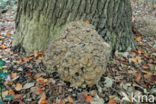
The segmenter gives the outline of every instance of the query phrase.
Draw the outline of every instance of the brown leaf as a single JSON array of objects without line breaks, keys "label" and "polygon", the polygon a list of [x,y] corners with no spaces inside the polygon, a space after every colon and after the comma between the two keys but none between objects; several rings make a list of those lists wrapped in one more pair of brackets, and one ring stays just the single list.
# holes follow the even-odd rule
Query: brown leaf
[{"label": "brown leaf", "polygon": [[58,100],[58,104],[65,104],[64,100],[60,99]]},{"label": "brown leaf", "polygon": [[142,75],[139,71],[137,74],[136,72],[135,80],[136,82],[140,82],[142,78]]},{"label": "brown leaf", "polygon": [[109,100],[108,104],[117,104],[117,101],[115,100],[111,100],[113,99]]},{"label": "brown leaf", "polygon": [[58,88],[58,93],[61,94],[63,93],[63,88],[64,87],[60,86]]},{"label": "brown leaf", "polygon": [[85,101],[88,103],[90,103],[94,100],[93,97],[89,96],[84,97],[87,99]]},{"label": "brown leaf", "polygon": [[144,64],[143,67],[145,69],[149,69],[151,67],[147,64]]},{"label": "brown leaf", "polygon": [[25,58],[24,56],[23,61],[26,62],[30,61],[30,58],[26,57]]},{"label": "brown leaf", "polygon": [[41,104],[41,102],[46,100],[46,95],[47,94],[43,93],[38,103]]},{"label": "brown leaf", "polygon": [[11,36],[12,34],[11,33],[7,33],[6,35]]},{"label": "brown leaf", "polygon": [[26,72],[26,75],[30,77],[32,79],[34,79],[34,74],[33,76],[32,72]]},{"label": "brown leaf", "polygon": [[85,101],[86,100],[84,95],[82,94],[78,94],[78,98],[77,96],[79,102],[84,103]]},{"label": "brown leaf", "polygon": [[145,74],[144,77],[146,79],[151,79],[151,74]]},{"label": "brown leaf", "polygon": [[97,91],[96,90],[92,90],[90,93],[91,96],[95,96],[97,93]]},{"label": "brown leaf", "polygon": [[8,93],[9,94],[10,94],[14,95],[15,93],[11,88]]},{"label": "brown leaf", "polygon": [[39,77],[37,80],[38,83],[43,84],[48,84],[48,79],[44,79],[43,77]]},{"label": "brown leaf", "polygon": [[41,104],[49,104],[48,101],[49,100],[44,100],[39,103]]},{"label": "brown leaf", "polygon": [[1,45],[1,47],[0,45],[1,49],[6,49],[6,46],[5,45]]},{"label": "brown leaf", "polygon": [[17,99],[22,99],[24,95],[25,94],[17,94],[13,96]]},{"label": "brown leaf", "polygon": [[108,104],[117,104],[117,101],[113,99],[115,97],[111,95],[109,96],[109,100]]},{"label": "brown leaf", "polygon": [[136,64],[137,63],[141,63],[142,61],[141,57],[139,56],[134,57],[136,58],[132,58],[132,62]]},{"label": "brown leaf", "polygon": [[88,92],[84,91],[86,92],[82,92],[82,93],[84,97],[88,96]]},{"label": "brown leaf", "polygon": [[15,89],[17,90],[15,91],[20,91],[22,89],[22,85],[19,83],[17,83]]},{"label": "brown leaf", "polygon": [[144,49],[140,49],[139,52],[141,53],[145,53],[145,50]]},{"label": "brown leaf", "polygon": [[19,58],[19,62],[22,63],[25,61],[21,58]]},{"label": "brown leaf", "polygon": [[76,103],[74,101],[69,95],[68,98],[67,98],[69,103],[74,104]]},{"label": "brown leaf", "polygon": [[26,104],[22,101],[20,101],[19,104]]},{"label": "brown leaf", "polygon": [[46,73],[38,73],[33,77],[36,79],[40,78],[42,76],[46,76]]},{"label": "brown leaf", "polygon": [[35,88],[33,91],[34,94],[39,95],[43,93],[45,91],[43,89],[39,88]]},{"label": "brown leaf", "polygon": [[151,78],[152,81],[155,82],[156,82],[156,75],[152,75]]},{"label": "brown leaf", "polygon": [[87,19],[86,21],[82,21],[85,23],[90,24],[90,23]]}]

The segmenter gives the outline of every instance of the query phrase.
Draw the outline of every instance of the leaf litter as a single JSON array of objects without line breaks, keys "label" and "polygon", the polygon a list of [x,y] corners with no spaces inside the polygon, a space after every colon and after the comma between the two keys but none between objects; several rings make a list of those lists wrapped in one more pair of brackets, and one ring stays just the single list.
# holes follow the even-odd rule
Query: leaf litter
[{"label": "leaf litter", "polygon": [[0,65],[1,71],[0,76],[6,79],[5,84],[5,89],[3,89],[2,94],[5,102],[25,104],[28,103],[51,104],[49,103],[56,104],[89,104],[87,103],[96,104],[102,104],[106,103],[110,104],[114,104],[127,102],[132,103],[131,98],[132,93],[136,94],[149,95],[155,95],[156,93],[156,60],[156,37],[147,37],[133,30],[136,44],[136,50],[132,51],[128,50],[125,52],[116,52],[115,57],[109,64],[107,67],[107,71],[105,75],[101,79],[98,86],[94,86],[91,88],[88,87],[84,88],[77,88],[77,89],[70,87],[70,84],[59,79],[58,73],[47,74],[45,70],[46,69],[41,60],[44,56],[44,51],[40,52],[36,51],[28,56],[24,53],[16,53],[12,51],[12,43],[13,35],[15,35],[15,25],[14,21],[15,11],[11,10],[4,14],[2,19],[0,19]]}]

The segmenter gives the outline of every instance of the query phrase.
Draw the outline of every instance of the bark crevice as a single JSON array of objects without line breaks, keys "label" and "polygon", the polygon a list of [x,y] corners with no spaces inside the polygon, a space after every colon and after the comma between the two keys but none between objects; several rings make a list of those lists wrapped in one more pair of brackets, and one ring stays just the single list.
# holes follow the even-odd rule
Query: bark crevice
[{"label": "bark crevice", "polygon": [[87,20],[96,27],[96,29],[99,33],[104,39],[107,42],[112,45],[112,50],[116,50],[123,51],[127,49],[129,47],[134,48],[133,38],[131,30],[132,25],[131,20],[131,8],[129,0],[19,0],[18,5],[18,7],[16,19],[16,25],[17,33],[14,38],[13,45],[14,46],[21,44],[24,49],[28,52],[30,52],[34,50],[41,50],[45,49],[49,41],[53,40],[61,34],[62,34],[65,24],[71,21],[83,20]]}]

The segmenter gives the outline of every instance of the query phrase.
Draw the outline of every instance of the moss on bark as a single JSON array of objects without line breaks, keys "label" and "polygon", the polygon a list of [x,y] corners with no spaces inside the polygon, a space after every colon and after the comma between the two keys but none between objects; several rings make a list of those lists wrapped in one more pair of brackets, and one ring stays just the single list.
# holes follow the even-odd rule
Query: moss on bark
[{"label": "moss on bark", "polygon": [[61,34],[62,34],[63,28],[68,22],[72,21],[83,20],[81,21],[87,20],[96,27],[96,29],[99,33],[99,34],[103,36],[104,40],[111,44],[112,48],[112,51],[119,50],[119,51],[123,51],[127,49],[129,47],[134,48],[133,38],[131,30],[132,25],[131,22],[131,8],[129,0],[19,0],[18,3],[18,8],[16,20],[16,25],[17,33],[14,38],[13,45],[14,46],[21,44],[22,47],[28,52],[38,49],[38,50],[42,50],[46,48],[49,41],[53,40]]}]

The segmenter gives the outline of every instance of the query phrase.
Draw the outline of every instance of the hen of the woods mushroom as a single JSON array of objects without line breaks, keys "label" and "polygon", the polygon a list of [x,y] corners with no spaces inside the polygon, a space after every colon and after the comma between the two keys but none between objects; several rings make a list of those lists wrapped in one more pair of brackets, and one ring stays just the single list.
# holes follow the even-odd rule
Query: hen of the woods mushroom
[{"label": "hen of the woods mushroom", "polygon": [[78,21],[76,22],[72,22],[66,25],[64,33],[58,38],[50,43],[45,53],[45,57],[43,61],[47,68],[50,72],[58,72],[59,75],[61,79],[70,83],[72,87],[85,87],[86,85],[91,86],[95,84],[97,84],[101,77],[105,72],[106,70],[106,66],[108,62],[110,53],[110,47],[95,30],[94,26],[91,26],[93,25]]}]

